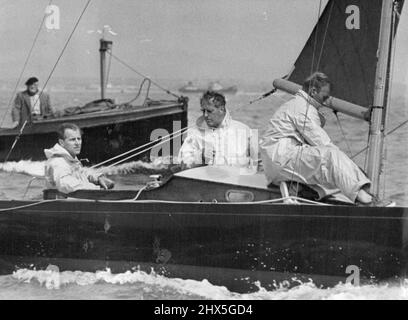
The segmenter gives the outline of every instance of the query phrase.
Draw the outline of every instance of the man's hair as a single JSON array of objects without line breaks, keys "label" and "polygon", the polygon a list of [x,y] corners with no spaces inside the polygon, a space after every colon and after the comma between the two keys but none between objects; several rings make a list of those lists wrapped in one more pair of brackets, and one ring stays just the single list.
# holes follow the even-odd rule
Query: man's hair
[{"label": "man's hair", "polygon": [[79,131],[82,135],[81,129],[76,125],[72,123],[62,123],[58,128],[57,130],[58,138],[64,140],[65,138],[65,130],[70,129],[74,131]]},{"label": "man's hair", "polygon": [[29,86],[39,81],[38,78],[34,77],[30,77],[25,83],[26,86]]},{"label": "man's hair", "polygon": [[200,100],[200,103],[201,107],[204,103],[209,103],[213,104],[216,108],[220,108],[221,107],[225,108],[226,102],[225,96],[221,94],[213,91],[208,91],[204,93]]},{"label": "man's hair", "polygon": [[316,88],[319,92],[323,86],[329,85],[332,87],[332,86],[331,82],[327,75],[321,72],[315,72],[305,80],[302,88],[305,92],[309,93],[309,92],[311,88]]}]

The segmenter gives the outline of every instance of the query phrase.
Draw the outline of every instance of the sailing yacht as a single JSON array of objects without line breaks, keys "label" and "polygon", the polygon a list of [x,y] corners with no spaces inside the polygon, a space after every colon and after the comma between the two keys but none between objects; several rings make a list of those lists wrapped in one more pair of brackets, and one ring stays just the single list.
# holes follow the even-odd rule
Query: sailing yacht
[{"label": "sailing yacht", "polygon": [[[150,272],[152,268],[158,273],[166,276],[201,280],[206,279],[216,285],[223,285],[233,291],[246,292],[259,290],[259,285],[267,289],[273,289],[284,280],[290,286],[312,280],[316,285],[329,286],[353,280],[359,283],[397,280],[407,274],[408,214],[404,207],[360,207],[336,197],[317,199],[307,186],[302,186],[296,194],[285,184],[278,186],[268,186],[263,172],[246,174],[234,167],[206,166],[169,174],[163,177],[156,176],[144,186],[114,191],[81,190],[68,195],[59,194],[56,190],[44,190],[44,201],[0,201],[0,272],[9,273],[16,268],[45,268],[50,264],[58,266],[60,270],[77,270],[92,271],[109,268],[114,272],[122,272],[136,268]],[[393,52],[399,16],[404,1],[382,0],[330,0],[288,77],[274,81],[275,88],[294,94],[305,77],[315,70],[325,71],[336,85],[333,96],[325,106],[370,123],[367,173],[373,182],[373,193],[379,194],[382,155]]]}]

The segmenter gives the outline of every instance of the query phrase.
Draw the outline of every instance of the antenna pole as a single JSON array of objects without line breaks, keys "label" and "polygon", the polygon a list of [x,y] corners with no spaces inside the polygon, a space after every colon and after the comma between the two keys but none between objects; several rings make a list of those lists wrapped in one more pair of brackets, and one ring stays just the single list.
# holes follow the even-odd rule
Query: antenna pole
[{"label": "antenna pole", "polygon": [[101,37],[100,42],[100,46],[99,50],[100,54],[100,73],[101,93],[101,99],[105,99],[106,83],[105,77],[106,75],[106,51],[112,48],[112,41],[108,41]]},{"label": "antenna pole", "polygon": [[394,0],[383,0],[382,5],[381,21],[379,38],[378,59],[375,78],[374,97],[370,123],[369,138],[369,148],[367,174],[372,182],[371,191],[375,196],[379,197],[380,180],[380,176],[382,168],[384,132],[385,128],[384,117],[386,110],[386,105],[388,89],[390,79],[388,79],[389,71],[390,47],[393,9],[394,5]]}]

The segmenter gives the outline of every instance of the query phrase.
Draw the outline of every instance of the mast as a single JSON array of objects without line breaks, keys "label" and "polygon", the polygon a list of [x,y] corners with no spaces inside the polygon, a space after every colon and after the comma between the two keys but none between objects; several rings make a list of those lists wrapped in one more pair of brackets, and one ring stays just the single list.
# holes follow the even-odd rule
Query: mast
[{"label": "mast", "polygon": [[367,174],[372,182],[371,191],[375,196],[379,197],[380,181],[380,176],[382,168],[384,133],[385,125],[384,121],[385,117],[388,88],[390,79],[388,79],[389,63],[391,56],[391,34],[394,0],[383,0],[382,5],[381,20],[378,51],[378,59],[375,78],[373,106],[371,115],[369,135],[369,146]]},{"label": "mast", "polygon": [[106,81],[105,77],[106,75],[106,51],[112,48],[112,41],[108,41],[101,37],[100,42],[100,46],[99,50],[100,54],[100,74],[101,94],[101,99],[105,99]]}]

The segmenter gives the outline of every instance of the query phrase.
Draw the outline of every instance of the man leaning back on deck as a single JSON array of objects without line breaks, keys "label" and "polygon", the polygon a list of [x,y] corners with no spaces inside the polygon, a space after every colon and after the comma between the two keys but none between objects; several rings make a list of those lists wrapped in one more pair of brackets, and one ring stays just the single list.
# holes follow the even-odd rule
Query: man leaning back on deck
[{"label": "man leaning back on deck", "polygon": [[80,128],[74,124],[68,123],[62,123],[57,130],[58,136],[58,142],[50,149],[44,149],[47,160],[45,168],[46,189],[56,189],[63,193],[70,193],[77,190],[86,189],[110,189],[114,187],[114,183],[109,179],[100,174],[93,173],[88,169],[84,168],[77,157],[81,150],[82,140]]}]

